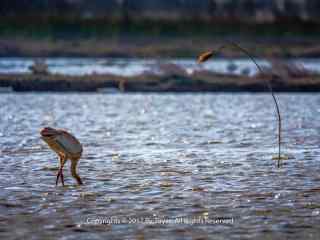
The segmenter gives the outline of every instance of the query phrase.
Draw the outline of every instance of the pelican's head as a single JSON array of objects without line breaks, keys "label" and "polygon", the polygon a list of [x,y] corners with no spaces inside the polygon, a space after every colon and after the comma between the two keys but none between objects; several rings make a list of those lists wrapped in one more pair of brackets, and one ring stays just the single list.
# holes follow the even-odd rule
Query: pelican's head
[{"label": "pelican's head", "polygon": [[48,140],[52,140],[59,135],[60,135],[60,131],[57,130],[53,128],[49,127],[47,127],[43,128],[40,132],[40,134],[42,138],[44,141]]}]

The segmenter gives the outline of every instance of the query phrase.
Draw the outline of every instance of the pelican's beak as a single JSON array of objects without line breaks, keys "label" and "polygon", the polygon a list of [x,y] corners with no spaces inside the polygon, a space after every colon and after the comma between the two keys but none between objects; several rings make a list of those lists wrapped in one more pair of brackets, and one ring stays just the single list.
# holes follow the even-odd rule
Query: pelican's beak
[{"label": "pelican's beak", "polygon": [[200,55],[199,55],[197,63],[198,62],[199,64],[204,62],[206,61],[213,56],[214,52],[212,51],[208,51],[206,52],[205,52]]}]

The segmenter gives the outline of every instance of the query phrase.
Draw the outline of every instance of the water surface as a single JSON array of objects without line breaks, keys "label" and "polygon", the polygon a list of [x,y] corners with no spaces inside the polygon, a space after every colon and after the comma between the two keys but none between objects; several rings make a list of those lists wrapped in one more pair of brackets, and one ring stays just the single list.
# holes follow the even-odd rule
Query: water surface
[{"label": "water surface", "polygon": [[[32,238],[89,239],[187,239],[287,239],[318,239],[320,232],[320,186],[319,163],[320,95],[280,94],[279,99],[283,120],[284,151],[288,158],[281,169],[277,169],[272,156],[276,154],[276,118],[271,97],[267,94],[51,94],[13,94],[0,94],[0,236],[4,239]],[[84,151],[78,171],[84,182],[83,186],[76,186],[69,172],[69,163],[66,164],[65,175],[66,187],[54,185],[58,161],[56,155],[39,139],[39,130],[47,125],[67,129],[83,143]],[[184,223],[151,224],[159,220],[184,219]],[[209,219],[226,218],[233,220],[223,224],[213,223]],[[191,224],[185,220],[200,219],[208,222]],[[114,224],[95,224],[96,219],[103,219]]]},{"label": "water surface", "polygon": [[[159,59],[153,58],[151,59],[135,58],[53,58],[45,58],[41,59],[48,65],[49,72],[53,74],[61,74],[77,76],[92,74],[111,74],[119,76],[137,76],[145,73],[160,74],[166,73],[173,66],[191,75],[194,71],[205,70],[220,73],[224,73],[239,75],[253,75],[257,73],[257,69],[253,62],[249,59],[244,58],[240,59],[228,59],[218,58],[213,61],[209,61],[201,65],[197,64],[196,59]],[[0,58],[0,73],[12,74],[21,73],[30,73],[30,68],[37,58]],[[303,67],[308,70],[320,73],[320,59],[304,59],[288,59],[287,62],[293,63]],[[261,59],[257,59],[258,64],[264,67],[269,67],[270,63]]]}]

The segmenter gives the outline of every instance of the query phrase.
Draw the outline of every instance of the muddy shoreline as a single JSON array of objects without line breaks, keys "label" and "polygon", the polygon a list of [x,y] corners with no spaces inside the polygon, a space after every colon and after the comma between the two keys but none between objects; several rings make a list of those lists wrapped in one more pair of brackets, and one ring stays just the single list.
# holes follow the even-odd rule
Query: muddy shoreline
[{"label": "muddy shoreline", "polygon": [[46,75],[36,74],[0,74],[0,87],[4,92],[8,91],[23,92],[33,91],[42,92],[50,91],[61,92],[153,92],[239,92],[243,91],[252,92],[263,92],[268,91],[265,81],[270,80],[274,91],[281,92],[316,92],[320,91],[320,75],[298,77],[282,78],[278,76],[259,76],[251,77],[245,76],[227,75],[204,72],[196,72],[191,75],[175,74],[160,75],[146,74],[129,77],[123,77],[106,74],[96,74],[81,76],[69,76],[57,74],[50,74]]},{"label": "muddy shoreline", "polygon": [[[249,37],[220,37],[216,36],[210,37],[198,36],[177,36],[173,37],[155,36],[146,36],[127,36],[108,38],[76,39],[62,40],[38,39],[22,37],[2,37],[0,40],[0,57],[90,57],[103,58],[107,57],[144,58],[183,58],[187,57],[194,58],[201,52],[211,49],[217,49],[228,42],[236,42],[250,51],[250,53],[256,57],[267,58],[316,58],[320,56],[320,49],[319,38],[296,37],[292,38],[262,37],[254,37],[253,39]],[[244,57],[243,53],[231,48],[225,50],[218,55],[228,58],[237,58]]]}]

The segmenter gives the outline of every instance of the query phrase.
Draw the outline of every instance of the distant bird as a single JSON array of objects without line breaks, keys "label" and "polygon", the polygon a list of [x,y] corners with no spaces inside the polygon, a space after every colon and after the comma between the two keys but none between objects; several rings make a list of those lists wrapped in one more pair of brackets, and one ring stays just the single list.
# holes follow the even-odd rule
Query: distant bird
[{"label": "distant bird", "polygon": [[39,59],[34,61],[33,65],[29,66],[29,69],[33,75],[34,74],[47,75],[49,74],[48,66],[44,60]]},{"label": "distant bird", "polygon": [[72,135],[64,130],[51,128],[49,127],[45,127],[40,131],[41,137],[49,146],[52,150],[58,154],[60,161],[59,172],[58,170],[56,181],[57,186],[60,176],[63,187],[64,185],[63,168],[66,161],[69,159],[71,160],[71,174],[76,180],[79,185],[81,185],[82,181],[78,174],[76,170],[78,161],[81,157],[83,149],[81,143]]},{"label": "distant bird", "polygon": [[209,51],[202,53],[198,58],[198,63],[202,63],[206,61],[213,56],[214,52],[215,51]]}]

